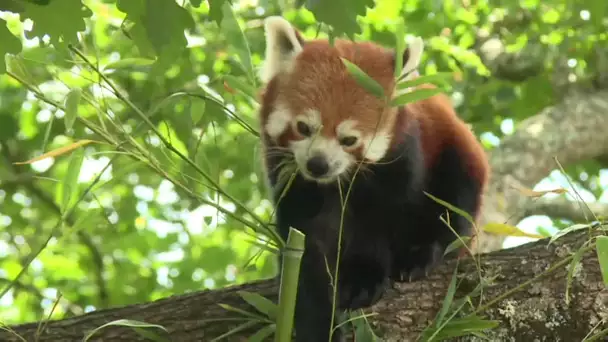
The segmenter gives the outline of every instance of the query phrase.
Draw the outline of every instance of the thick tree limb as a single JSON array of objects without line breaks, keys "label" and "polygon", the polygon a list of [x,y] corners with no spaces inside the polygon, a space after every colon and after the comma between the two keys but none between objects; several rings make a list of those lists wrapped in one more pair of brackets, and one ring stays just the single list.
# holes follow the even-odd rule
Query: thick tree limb
[{"label": "thick tree limb", "polygon": [[[567,271],[570,257],[589,237],[587,230],[568,234],[549,246],[546,239],[511,249],[502,250],[481,256],[481,270],[484,278],[496,277],[489,286],[484,287],[482,305],[488,307],[478,314],[500,321],[500,326],[486,333],[492,340],[508,340],[512,338],[518,341],[548,340],[580,340],[594,328],[598,331],[604,328],[608,317],[608,291],[604,288],[594,248],[583,255],[582,261],[575,269],[568,304],[565,300]],[[237,290],[253,291],[276,301],[277,288],[274,279],[212,291],[207,291],[171,297],[153,302],[93,312],[82,316],[47,323],[38,341],[79,341],[91,330],[115,319],[132,319],[165,326],[170,341],[209,341],[245,321],[233,321],[241,315],[223,309],[217,304],[222,303],[253,312],[253,308],[244,303]],[[394,289],[389,290],[381,301],[370,310],[378,314],[369,319],[387,341],[413,341],[433,319],[441,306],[451,279],[455,260],[450,260],[426,279],[413,283],[397,284]],[[460,272],[466,275],[456,294],[456,298],[465,297],[479,282],[475,265],[471,257],[460,262]],[[145,341],[129,328],[110,327],[99,332],[89,341]],[[32,341],[39,326],[36,322],[11,327],[27,341]],[[532,282],[504,299],[501,295],[539,276],[538,282]],[[0,331],[0,341],[19,341],[17,337],[6,331]],[[227,339],[241,341],[252,333],[251,328]],[[471,300],[476,306],[479,302],[479,296]]]},{"label": "thick tree limb", "polygon": [[[525,217],[529,207],[534,205],[529,198],[523,196],[515,187],[519,186],[532,187],[556,168],[555,157],[563,166],[608,155],[608,115],[608,90],[581,92],[573,90],[566,94],[560,103],[546,108],[538,114],[519,123],[513,135],[502,138],[500,145],[489,153],[492,172],[480,225],[490,222],[516,224]],[[518,62],[517,54],[507,54],[499,39],[486,37],[480,30],[479,37],[478,52],[486,65],[500,77],[508,79],[517,78],[518,73],[537,62]],[[475,250],[481,253],[501,249],[504,237],[481,232]],[[530,54],[522,52],[522,58]],[[508,72],[516,73],[507,75]]]},{"label": "thick tree limb", "polygon": [[594,215],[598,217],[608,217],[608,204],[597,202],[583,203],[579,201],[572,201],[562,197],[556,198],[537,198],[531,201],[525,209],[524,216],[541,215],[545,215],[551,217],[564,219],[575,222],[586,222],[594,220]]}]

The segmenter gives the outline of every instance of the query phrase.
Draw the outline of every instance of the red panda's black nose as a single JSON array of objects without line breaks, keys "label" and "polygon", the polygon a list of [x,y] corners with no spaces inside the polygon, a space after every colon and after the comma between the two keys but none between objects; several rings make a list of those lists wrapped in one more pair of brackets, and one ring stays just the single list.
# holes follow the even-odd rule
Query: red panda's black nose
[{"label": "red panda's black nose", "polygon": [[306,166],[307,170],[311,173],[311,175],[315,177],[319,177],[325,175],[329,170],[329,166],[325,158],[321,156],[314,156],[308,160]]}]

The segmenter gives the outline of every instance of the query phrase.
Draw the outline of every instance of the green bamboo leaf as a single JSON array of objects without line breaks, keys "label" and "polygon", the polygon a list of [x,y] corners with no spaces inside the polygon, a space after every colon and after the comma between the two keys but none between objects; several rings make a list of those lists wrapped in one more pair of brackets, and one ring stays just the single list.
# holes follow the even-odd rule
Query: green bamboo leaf
[{"label": "green bamboo leaf", "polygon": [[114,62],[110,63],[104,66],[103,70],[109,70],[130,69],[141,70],[145,69],[147,70],[151,65],[155,63],[155,60],[144,58],[124,58]]},{"label": "green bamboo leaf", "polygon": [[261,342],[266,341],[266,340],[276,329],[276,324],[269,324],[259,329],[255,334],[251,335],[248,339],[248,342]]},{"label": "green bamboo leaf", "polygon": [[440,326],[442,323],[444,318],[452,304],[456,289],[457,271],[459,267],[455,267],[454,270],[451,281],[448,288],[446,295],[443,302],[442,307],[438,314],[435,322],[435,326]]},{"label": "green bamboo leaf", "polygon": [[107,327],[114,326],[121,326],[133,328],[136,332],[137,330],[143,328],[153,328],[160,329],[166,332],[168,332],[166,328],[160,325],[143,322],[134,320],[126,319],[117,319],[119,320],[112,321],[98,327],[91,331],[84,337],[83,342],[87,341],[95,334],[103,329]]},{"label": "green bamboo leaf", "polygon": [[444,91],[438,87],[433,89],[418,89],[398,96],[391,101],[391,106],[401,106],[406,104],[415,102],[423,100],[432,97]]},{"label": "green bamboo leaf", "polygon": [[435,337],[432,341],[442,341],[471,334],[485,330],[494,328],[499,325],[499,321],[495,320],[485,320],[476,316],[466,316],[468,317],[456,318],[451,319]]},{"label": "green bamboo leaf", "polygon": [[410,80],[404,80],[397,83],[397,89],[402,89],[414,87],[424,84],[430,83],[434,84],[441,83],[446,83],[454,79],[454,73],[448,72],[439,73],[421,76]]},{"label": "green bamboo leaf", "polygon": [[255,73],[251,58],[251,53],[248,42],[240,26],[229,2],[225,2],[222,6],[223,18],[220,25],[222,32],[228,39],[231,44],[235,49],[241,64],[246,71],[251,83],[255,86],[256,82]]},{"label": "green bamboo leaf", "polygon": [[395,67],[394,78],[398,78],[401,73],[404,63],[403,59],[403,55],[405,50],[405,26],[403,18],[401,18],[398,23],[396,29],[396,54]]},{"label": "green bamboo leaf", "polygon": [[384,90],[380,84],[375,80],[368,75],[361,69],[355,64],[351,62],[344,58],[341,58],[348,71],[355,79],[359,85],[360,85],[368,91],[379,98],[384,98]]},{"label": "green bamboo leaf", "polygon": [[66,95],[65,104],[65,125],[67,130],[71,129],[78,115],[78,107],[82,92],[80,88],[74,88]]},{"label": "green bamboo leaf", "polygon": [[437,198],[426,192],[424,192],[429,198],[451,210],[462,216],[466,219],[472,224],[475,225],[475,223],[472,217],[466,212],[461,209],[458,208],[447,202]]},{"label": "green bamboo leaf", "polygon": [[244,316],[251,318],[263,320],[265,319],[264,317],[238,308],[232,306],[227,304],[222,303],[218,303],[219,306],[228,311],[230,311],[241,314]]},{"label": "green bamboo leaf", "polygon": [[60,189],[57,193],[58,193],[60,200],[62,212],[67,212],[71,199],[75,198],[75,196],[78,190],[78,179],[81,168],[84,158],[84,150],[78,149],[71,155],[70,160],[67,171],[62,182],[61,181],[58,185]]},{"label": "green bamboo leaf", "polygon": [[447,248],[446,248],[444,252],[444,256],[455,250],[465,246],[466,243],[470,241],[471,237],[465,236],[461,236],[463,237],[458,238],[449,244]]},{"label": "green bamboo leaf", "polygon": [[608,236],[598,236],[596,240],[596,250],[601,271],[603,279],[604,285],[608,287]]},{"label": "green bamboo leaf", "polygon": [[225,74],[224,79],[228,85],[229,86],[235,89],[240,91],[244,94],[254,99],[256,99],[256,90],[254,87],[238,78],[234,76],[230,75],[226,75]]},{"label": "green bamboo leaf", "polygon": [[238,294],[249,304],[255,308],[260,312],[266,314],[269,318],[274,320],[276,316],[277,309],[277,305],[270,300],[256,293],[245,291],[238,291]]},{"label": "green bamboo leaf", "polygon": [[574,271],[576,268],[576,266],[580,261],[586,248],[582,247],[578,249],[578,250],[574,255],[572,261],[570,262],[567,277],[567,285],[566,290],[565,297],[566,304],[569,304],[569,293],[573,278]]}]

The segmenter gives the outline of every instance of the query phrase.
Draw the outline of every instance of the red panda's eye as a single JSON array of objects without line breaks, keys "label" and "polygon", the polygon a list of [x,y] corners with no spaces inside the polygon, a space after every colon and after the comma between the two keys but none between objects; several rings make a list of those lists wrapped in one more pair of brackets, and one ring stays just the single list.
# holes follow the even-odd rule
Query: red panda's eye
[{"label": "red panda's eye", "polygon": [[339,140],[340,144],[347,147],[352,146],[358,141],[357,137],[353,136],[347,136],[349,137],[344,137]]},{"label": "red panda's eye", "polygon": [[302,135],[307,137],[311,135],[311,130],[309,126],[305,123],[301,121],[298,121],[296,125],[297,131]]}]

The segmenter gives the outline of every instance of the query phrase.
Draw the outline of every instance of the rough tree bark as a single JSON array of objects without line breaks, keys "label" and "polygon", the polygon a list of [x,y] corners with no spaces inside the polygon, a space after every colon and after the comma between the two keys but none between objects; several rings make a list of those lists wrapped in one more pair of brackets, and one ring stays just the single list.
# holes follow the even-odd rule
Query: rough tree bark
[{"label": "rough tree bark", "polygon": [[[608,291],[604,288],[594,248],[583,255],[581,262],[576,264],[568,304],[565,300],[567,272],[572,256],[589,238],[587,230],[566,234],[548,247],[546,239],[510,249],[505,249],[488,254],[479,255],[483,278],[495,278],[483,289],[482,305],[487,306],[479,315],[500,321],[500,326],[485,333],[492,341],[579,341],[591,331],[597,332],[605,328],[608,317]],[[165,326],[169,334],[161,333],[171,341],[210,341],[245,321],[234,321],[239,314],[221,308],[217,303],[224,303],[243,310],[256,311],[242,300],[236,291],[243,290],[256,292],[276,302],[277,285],[274,279],[212,291],[205,291],[162,299],[155,302],[97,311],[81,316],[42,324],[38,341],[81,341],[87,332],[113,320],[132,319]],[[394,289],[390,289],[379,303],[369,310],[377,314],[369,320],[386,341],[414,341],[435,316],[441,306],[451,279],[456,260],[450,260],[426,279],[412,283],[396,284]],[[459,298],[468,294],[479,282],[475,264],[470,257],[460,262],[459,273],[465,276],[454,297]],[[101,331],[89,341],[143,341],[147,340],[128,328],[112,327]],[[31,323],[11,327],[14,333],[0,331],[0,341],[19,341],[14,332],[28,341],[34,341],[40,324]],[[248,329],[230,337],[226,341],[242,341],[254,331]],[[472,300],[477,306],[480,298],[475,296]],[[507,291],[517,289],[509,297]]]}]

